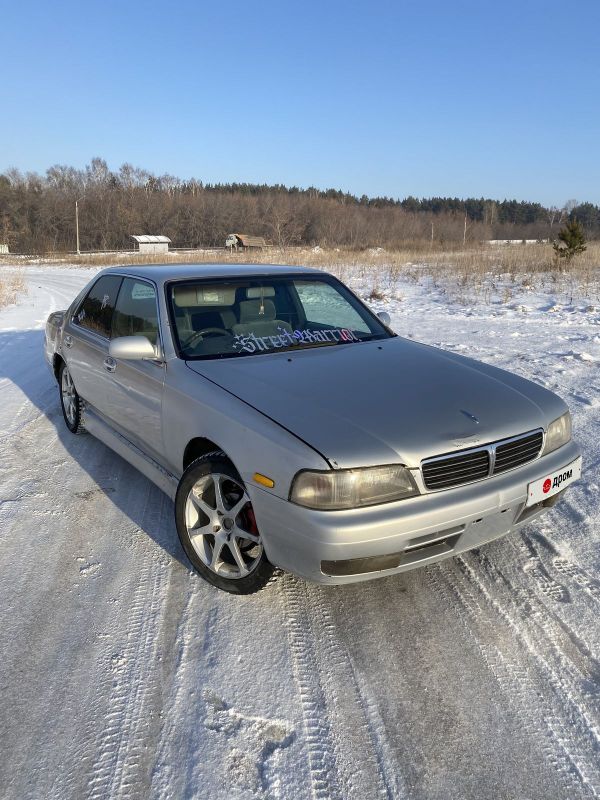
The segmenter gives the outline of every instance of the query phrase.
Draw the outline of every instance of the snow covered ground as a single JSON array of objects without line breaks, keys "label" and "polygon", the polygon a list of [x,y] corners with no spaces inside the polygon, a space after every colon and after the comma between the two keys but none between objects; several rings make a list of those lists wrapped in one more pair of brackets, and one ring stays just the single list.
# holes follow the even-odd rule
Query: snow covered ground
[{"label": "snow covered ground", "polygon": [[[600,311],[586,300],[511,290],[470,308],[428,281],[393,280],[373,307],[390,311],[396,332],[517,371],[557,391],[572,407],[575,435],[584,450],[584,478],[554,510],[522,532],[445,563],[383,580],[335,588],[316,587],[287,576],[253,597],[239,598],[216,591],[190,571],[177,540],[170,500],[93,437],[69,435],[60,415],[57,390],[42,360],[42,329],[49,311],[65,308],[92,272],[80,269],[27,267],[28,292],[17,305],[0,311],[0,793],[3,799],[156,798],[330,800],[411,799],[420,800],[571,800],[600,797],[600,536],[598,503],[600,455]],[[371,283],[363,274],[348,275],[352,287],[367,295]]]}]

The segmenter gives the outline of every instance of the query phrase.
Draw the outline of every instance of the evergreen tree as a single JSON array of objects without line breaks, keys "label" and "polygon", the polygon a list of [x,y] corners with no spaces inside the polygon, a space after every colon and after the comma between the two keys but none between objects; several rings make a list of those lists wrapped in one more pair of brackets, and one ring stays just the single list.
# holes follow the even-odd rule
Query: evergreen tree
[{"label": "evergreen tree", "polygon": [[577,218],[567,222],[558,235],[558,241],[555,241],[553,246],[555,252],[559,258],[564,258],[568,264],[575,255],[582,253],[586,250],[585,238],[583,228]]}]

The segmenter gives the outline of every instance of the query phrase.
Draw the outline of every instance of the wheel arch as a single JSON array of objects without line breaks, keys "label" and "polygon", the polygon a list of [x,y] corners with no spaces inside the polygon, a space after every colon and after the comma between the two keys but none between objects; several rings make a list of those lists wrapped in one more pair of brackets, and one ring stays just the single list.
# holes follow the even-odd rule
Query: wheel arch
[{"label": "wheel arch", "polygon": [[62,363],[65,363],[63,358],[58,354],[55,353],[53,357],[52,363],[52,367],[57,383],[59,380],[59,375]]},{"label": "wheel arch", "polygon": [[221,446],[206,437],[195,437],[189,441],[185,448],[183,458],[183,470],[185,471],[190,464],[195,460],[214,451],[219,451],[224,453],[229,458]]}]

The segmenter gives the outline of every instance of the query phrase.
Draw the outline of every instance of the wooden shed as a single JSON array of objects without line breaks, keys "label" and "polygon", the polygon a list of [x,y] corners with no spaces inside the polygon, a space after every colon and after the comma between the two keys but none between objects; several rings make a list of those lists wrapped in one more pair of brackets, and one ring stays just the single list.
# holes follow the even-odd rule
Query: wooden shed
[{"label": "wooden shed", "polygon": [[258,248],[263,248],[269,246],[263,237],[244,234],[234,233],[228,235],[225,244],[226,248],[233,249]]},{"label": "wooden shed", "polygon": [[161,235],[132,235],[131,238],[135,240],[138,245],[138,249],[140,253],[159,253],[168,252],[171,241],[167,236]]}]

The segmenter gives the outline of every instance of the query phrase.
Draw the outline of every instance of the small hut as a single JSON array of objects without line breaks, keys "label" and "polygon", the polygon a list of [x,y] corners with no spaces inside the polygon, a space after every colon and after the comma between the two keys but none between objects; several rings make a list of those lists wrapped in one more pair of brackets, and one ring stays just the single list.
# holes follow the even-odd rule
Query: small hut
[{"label": "small hut", "polygon": [[225,242],[225,246],[231,250],[258,248],[264,248],[269,246],[263,237],[236,233],[228,235]]},{"label": "small hut", "polygon": [[167,236],[161,235],[132,235],[131,237],[137,243],[139,252],[151,254],[162,253],[168,252],[171,241]]}]

